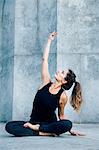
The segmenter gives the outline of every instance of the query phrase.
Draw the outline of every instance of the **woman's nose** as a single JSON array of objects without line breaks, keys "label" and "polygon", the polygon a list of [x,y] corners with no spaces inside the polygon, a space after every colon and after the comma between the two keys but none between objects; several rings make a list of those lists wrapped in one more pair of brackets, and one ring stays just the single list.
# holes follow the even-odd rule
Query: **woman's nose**
[{"label": "woman's nose", "polygon": [[58,73],[62,73],[62,71],[58,71]]}]

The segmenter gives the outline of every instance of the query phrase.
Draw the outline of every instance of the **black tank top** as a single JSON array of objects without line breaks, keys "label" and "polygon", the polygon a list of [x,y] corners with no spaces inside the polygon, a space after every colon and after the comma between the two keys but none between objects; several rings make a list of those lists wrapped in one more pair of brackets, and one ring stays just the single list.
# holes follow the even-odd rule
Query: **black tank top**
[{"label": "black tank top", "polygon": [[49,83],[39,90],[37,92],[34,99],[32,112],[30,118],[31,116],[30,121],[32,123],[38,123],[45,122],[49,123],[52,122],[57,121],[57,117],[56,116],[55,111],[59,104],[60,95],[61,95],[63,91],[62,87],[57,94],[52,94],[49,92],[49,88],[52,83],[51,81],[50,83]]}]

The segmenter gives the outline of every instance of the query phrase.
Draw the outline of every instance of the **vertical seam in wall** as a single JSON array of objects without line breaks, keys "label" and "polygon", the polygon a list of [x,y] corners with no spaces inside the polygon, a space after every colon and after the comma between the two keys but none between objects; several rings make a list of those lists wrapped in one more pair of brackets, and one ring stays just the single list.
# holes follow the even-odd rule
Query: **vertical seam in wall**
[{"label": "vertical seam in wall", "polygon": [[12,109],[11,120],[13,120],[13,109],[14,95],[14,65],[15,61],[14,63],[15,55],[15,16],[16,18],[15,14],[16,4],[16,0],[14,2],[14,32],[13,37],[14,35],[13,48],[13,69],[12,82]]},{"label": "vertical seam in wall", "polygon": [[[58,53],[57,47],[58,39],[56,42],[56,70],[58,69],[57,65],[58,67],[58,61],[57,63],[58,59],[57,57],[58,57],[57,53]],[[56,0],[56,31],[57,29],[57,16],[58,18],[57,13],[58,8],[57,10],[58,4],[58,0]]]},{"label": "vertical seam in wall", "polygon": [[36,43],[36,47],[38,51],[39,39],[39,0],[37,0],[37,30]]},{"label": "vertical seam in wall", "polygon": [[[1,43],[0,47],[2,50],[3,44],[2,45],[3,38],[2,40],[3,30],[3,22],[4,14],[5,4],[6,0],[3,0],[2,6],[2,10],[1,21]],[[1,59],[1,60],[5,58],[4,55],[2,59],[2,55],[0,59]]]},{"label": "vertical seam in wall", "polygon": [[82,65],[81,67],[82,57],[81,52],[80,54],[80,82],[81,80],[81,69]]},{"label": "vertical seam in wall", "polygon": [[3,0],[2,11],[2,23],[3,21],[4,11],[6,0]]},{"label": "vertical seam in wall", "polygon": [[[84,54],[80,53],[79,52],[80,58],[80,84],[81,82],[82,83],[82,80],[81,75],[82,73],[81,74],[82,69],[82,55]],[[81,118],[82,114],[82,108],[81,108],[79,116],[79,122],[81,125],[82,121],[82,116]],[[81,89],[82,88],[82,84],[81,85]],[[82,96],[83,96],[83,95],[82,94]]]}]

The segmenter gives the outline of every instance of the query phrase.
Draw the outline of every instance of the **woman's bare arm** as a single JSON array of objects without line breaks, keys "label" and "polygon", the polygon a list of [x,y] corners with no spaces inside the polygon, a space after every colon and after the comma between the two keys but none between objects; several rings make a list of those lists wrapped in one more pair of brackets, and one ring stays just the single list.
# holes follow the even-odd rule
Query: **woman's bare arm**
[{"label": "woman's bare arm", "polygon": [[58,114],[59,119],[63,120],[61,119],[67,119],[67,116],[64,115],[64,112],[65,106],[67,102],[68,98],[66,94],[62,93],[62,94],[59,101]]},{"label": "woman's bare arm", "polygon": [[55,38],[57,33],[56,32],[52,32],[54,33],[50,33],[52,34],[49,36],[47,44],[45,48],[42,60],[42,69],[41,73],[42,75],[43,85],[49,83],[51,80],[48,67],[48,60],[50,49],[51,44],[52,42]]},{"label": "woman's bare arm", "polygon": [[[59,119],[63,120],[61,119],[67,119],[67,116],[64,115],[64,109],[66,104],[68,100],[68,97],[64,94],[62,94],[60,98],[58,110],[58,113]],[[71,130],[69,131],[72,136],[85,136],[85,134],[83,133],[78,132],[78,131]]]}]

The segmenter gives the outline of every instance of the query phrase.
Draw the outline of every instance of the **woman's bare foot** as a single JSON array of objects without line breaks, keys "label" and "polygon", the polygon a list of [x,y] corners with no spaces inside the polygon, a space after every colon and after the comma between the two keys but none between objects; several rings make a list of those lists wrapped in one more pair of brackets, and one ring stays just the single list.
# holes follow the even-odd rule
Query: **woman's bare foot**
[{"label": "woman's bare foot", "polygon": [[39,124],[35,124],[37,125],[32,125],[33,128],[32,129],[36,131],[38,131],[40,126]]},{"label": "woman's bare foot", "polygon": [[55,136],[53,137],[58,136],[54,133],[52,133],[40,132],[39,129],[40,125],[38,124],[34,125],[28,122],[23,125],[23,126],[27,128],[30,128],[36,131],[39,131],[39,135],[44,136]]},{"label": "woman's bare foot", "polygon": [[36,131],[38,131],[40,126],[39,124],[34,125],[28,122],[23,125],[23,126],[27,128],[30,128]]},{"label": "woman's bare foot", "polygon": [[39,131],[39,135],[44,136],[55,136],[53,137],[58,136],[56,134],[52,133],[40,132]]}]

